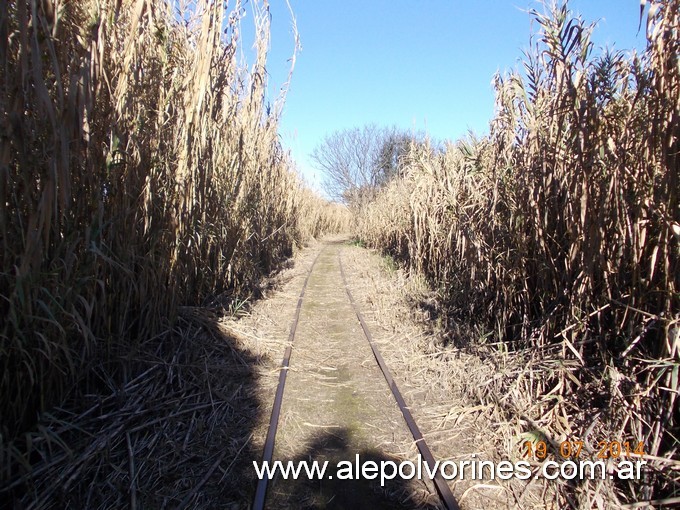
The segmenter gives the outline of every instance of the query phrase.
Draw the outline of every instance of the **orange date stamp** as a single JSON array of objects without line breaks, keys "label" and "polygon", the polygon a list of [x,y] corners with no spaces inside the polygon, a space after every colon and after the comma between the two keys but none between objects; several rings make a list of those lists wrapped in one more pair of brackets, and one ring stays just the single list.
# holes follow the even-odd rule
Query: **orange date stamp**
[{"label": "orange date stamp", "polygon": [[[644,446],[643,442],[639,441],[622,441],[613,440],[609,441],[599,441],[595,450],[595,456],[599,459],[614,459],[624,456],[629,457],[633,455],[637,455],[641,456],[645,455]],[[583,454],[587,453],[584,447],[584,442],[575,440],[567,440],[559,443],[557,450],[557,454],[564,459],[573,458],[578,458]],[[536,442],[530,441],[526,441],[522,444],[524,451],[524,457],[533,458],[544,461],[550,452],[547,442],[541,440]]]}]

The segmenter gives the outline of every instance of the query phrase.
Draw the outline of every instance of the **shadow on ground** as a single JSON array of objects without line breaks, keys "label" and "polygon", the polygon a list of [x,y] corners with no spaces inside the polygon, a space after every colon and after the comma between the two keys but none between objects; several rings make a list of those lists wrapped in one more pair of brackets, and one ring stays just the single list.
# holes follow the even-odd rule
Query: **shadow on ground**
[{"label": "shadow on ground", "polygon": [[[13,443],[11,457],[3,459],[0,480],[0,508],[250,508],[257,479],[252,461],[261,461],[261,451],[253,446],[253,434],[259,422],[268,420],[258,396],[257,359],[238,339],[225,335],[219,327],[219,317],[199,308],[185,310],[174,331],[145,345],[115,366],[94,365],[92,371],[99,376],[100,384],[96,389],[75,391],[66,402],[41,416],[38,426]],[[378,480],[338,480],[334,462],[343,459],[353,459],[357,452],[362,460],[395,460],[373,450],[351,451],[345,430],[319,435],[296,460],[329,460],[332,480],[301,480],[285,485],[275,479],[270,486],[267,508],[283,508],[374,509],[428,507],[419,503],[409,481],[392,480],[382,489]]]},{"label": "shadow on ground", "polygon": [[[364,466],[371,461],[379,468],[382,462],[390,461],[398,465],[402,459],[390,457],[375,449],[365,449],[358,451],[351,446],[350,432],[343,428],[320,434],[313,439],[302,454],[291,460],[296,464],[305,461],[309,467],[314,460],[321,465],[327,461],[327,469],[323,479],[310,479],[305,475],[296,480],[276,478],[270,483],[268,508],[331,509],[335,510],[350,509],[378,509],[439,508],[425,501],[427,492],[421,490],[417,491],[415,480],[401,479],[398,474],[391,480],[386,480],[383,487],[377,473],[367,472],[363,474],[355,468],[357,455]],[[405,467],[404,473],[408,477],[412,471]],[[390,475],[393,471],[387,465],[385,472]],[[374,476],[378,477],[371,480],[365,478]]]},{"label": "shadow on ground", "polygon": [[244,474],[252,471],[252,460],[260,455],[252,446],[252,430],[261,413],[254,367],[256,358],[236,340],[223,335],[217,327],[218,318],[201,309],[186,310],[173,331],[146,344],[117,363],[96,365],[91,369],[101,383],[88,391],[79,388],[60,406],[41,416],[38,426],[15,442],[11,458],[3,459],[0,486],[0,507],[15,508],[214,508],[247,508],[253,483],[243,484]]}]

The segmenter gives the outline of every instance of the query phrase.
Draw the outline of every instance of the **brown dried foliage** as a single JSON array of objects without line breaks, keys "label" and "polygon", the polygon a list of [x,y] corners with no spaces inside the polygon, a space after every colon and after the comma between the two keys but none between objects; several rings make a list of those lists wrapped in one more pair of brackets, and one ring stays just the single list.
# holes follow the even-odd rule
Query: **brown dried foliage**
[{"label": "brown dried foliage", "polygon": [[[342,227],[342,216],[304,188],[277,140],[278,102],[270,112],[265,99],[269,20],[267,3],[251,2],[256,24],[256,56],[250,70],[239,64],[238,51],[242,4],[237,0],[229,11],[226,1],[102,0],[95,1],[13,0],[0,2],[0,258],[0,450],[5,456],[2,464],[9,469],[18,453],[11,442],[36,421],[37,415],[75,388],[92,389],[98,379],[87,376],[93,360],[115,360],[134,352],[140,344],[166,330],[174,320],[178,305],[198,304],[215,295],[241,296],[308,237]],[[122,367],[110,369],[125,379],[129,370]],[[11,475],[3,469],[2,480]]]},{"label": "brown dried foliage", "polygon": [[[594,439],[643,441],[652,466],[642,482],[620,482],[609,497],[646,499],[677,495],[678,422],[677,401],[680,365],[680,215],[678,182],[680,141],[680,4],[677,0],[649,1],[646,52],[628,58],[614,50],[593,55],[589,27],[580,19],[571,17],[566,5],[553,6],[546,15],[534,13],[541,30],[526,57],[524,73],[495,78],[498,107],[487,137],[462,140],[440,152],[415,147],[410,153],[407,176],[392,183],[359,217],[359,233],[369,244],[390,252],[433,282],[449,306],[455,323],[477,324],[486,340],[518,354],[513,358],[539,370],[510,381],[521,382],[535,406],[525,409],[549,435],[575,439],[595,430]],[[585,483],[568,489],[584,495]],[[668,470],[668,460],[654,463],[652,457],[675,459]]]}]

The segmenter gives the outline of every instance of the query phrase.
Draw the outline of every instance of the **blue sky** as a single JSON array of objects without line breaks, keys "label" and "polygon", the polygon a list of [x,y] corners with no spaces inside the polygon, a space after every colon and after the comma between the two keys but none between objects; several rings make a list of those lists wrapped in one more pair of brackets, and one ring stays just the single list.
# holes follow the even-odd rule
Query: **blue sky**
[{"label": "blue sky", "polygon": [[[494,98],[491,81],[494,74],[520,67],[523,49],[528,49],[530,34],[538,29],[528,12],[531,8],[544,9],[538,2],[530,0],[500,0],[477,2],[449,0],[290,0],[296,19],[302,47],[298,57],[280,125],[282,144],[290,150],[300,172],[313,187],[319,188],[320,178],[308,156],[325,135],[337,130],[373,123],[388,126],[395,125],[406,130],[426,131],[434,140],[457,139],[470,130],[483,135],[493,114]],[[644,29],[637,35],[640,0],[571,0],[568,5],[588,22],[598,21],[593,40],[596,47],[611,46],[623,50],[644,47]],[[270,89],[274,95],[285,81],[294,44],[290,16],[285,0],[270,0],[272,39],[268,70]],[[251,18],[250,7],[246,5],[248,16],[243,21],[245,38]]]}]

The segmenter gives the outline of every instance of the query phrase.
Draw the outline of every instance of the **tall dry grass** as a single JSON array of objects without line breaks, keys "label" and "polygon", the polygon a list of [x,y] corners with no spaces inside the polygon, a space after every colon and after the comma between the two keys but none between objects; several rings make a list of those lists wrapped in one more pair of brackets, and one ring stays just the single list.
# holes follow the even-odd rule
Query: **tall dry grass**
[{"label": "tall dry grass", "polygon": [[[676,0],[650,1],[646,26],[648,45],[643,54],[629,57],[612,50],[595,53],[589,38],[593,27],[570,15],[566,5],[552,6],[547,14],[535,14],[540,29],[527,53],[523,72],[495,78],[497,106],[488,137],[463,139],[440,152],[416,147],[409,153],[407,176],[392,183],[359,217],[359,234],[370,244],[393,253],[412,268],[427,275],[441,291],[457,322],[480,325],[488,342],[496,341],[549,368],[523,377],[535,422],[556,438],[573,439],[586,435],[593,446],[600,440],[642,441],[649,456],[676,460],[654,463],[641,482],[620,482],[609,496],[625,499],[677,496],[678,438],[680,433],[677,398],[680,387],[680,219],[678,174],[680,169],[680,3]],[[586,483],[570,489],[583,493]]]},{"label": "tall dry grass", "polygon": [[[197,304],[219,293],[241,294],[307,238],[338,227],[324,203],[305,189],[277,140],[278,104],[270,109],[265,98],[269,19],[267,2],[251,1],[256,23],[255,58],[249,69],[238,63],[243,3],[202,0],[90,0],[65,2],[57,0],[12,0],[0,2],[0,245],[0,449],[5,467],[22,459],[19,434],[36,421],[36,416],[74,388],[90,389],[98,384],[87,370],[94,360],[132,359],[139,344],[167,329],[174,319],[178,305]],[[129,366],[111,363],[111,373],[127,381]]]}]

